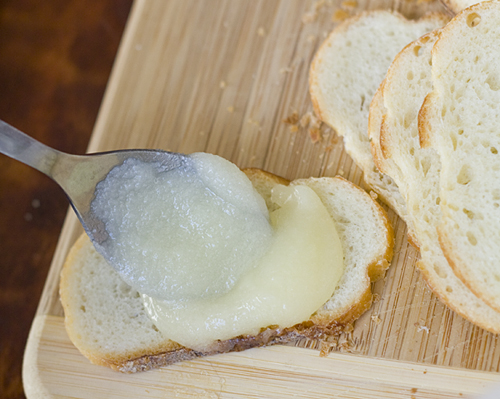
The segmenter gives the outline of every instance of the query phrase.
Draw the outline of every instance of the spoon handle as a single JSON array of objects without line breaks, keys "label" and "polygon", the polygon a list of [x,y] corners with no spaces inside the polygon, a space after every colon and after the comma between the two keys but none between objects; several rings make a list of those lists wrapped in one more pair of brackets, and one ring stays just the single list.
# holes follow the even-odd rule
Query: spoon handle
[{"label": "spoon handle", "polygon": [[57,159],[62,153],[43,144],[34,139],[8,124],[0,120],[0,152],[8,156],[32,167],[42,172],[52,178],[52,169]]}]

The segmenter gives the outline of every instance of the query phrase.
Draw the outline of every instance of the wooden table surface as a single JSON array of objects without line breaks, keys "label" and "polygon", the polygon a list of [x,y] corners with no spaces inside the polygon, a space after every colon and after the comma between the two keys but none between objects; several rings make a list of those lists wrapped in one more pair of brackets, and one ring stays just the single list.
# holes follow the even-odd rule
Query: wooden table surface
[{"label": "wooden table surface", "polygon": [[[64,151],[76,153],[85,152],[132,2],[131,0],[4,0],[0,2],[0,118],[24,131],[44,143]],[[2,258],[0,265],[0,397],[5,399],[24,398],[21,377],[22,358],[28,334],[68,206],[65,196],[56,185],[42,174],[0,154],[0,254]]]}]

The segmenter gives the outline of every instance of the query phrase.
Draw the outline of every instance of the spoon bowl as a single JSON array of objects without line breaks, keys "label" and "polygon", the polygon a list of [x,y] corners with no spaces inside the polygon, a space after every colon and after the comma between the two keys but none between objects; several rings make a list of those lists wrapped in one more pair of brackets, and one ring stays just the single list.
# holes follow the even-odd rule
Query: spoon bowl
[{"label": "spoon bowl", "polygon": [[94,198],[97,184],[103,180],[114,167],[121,165],[128,159],[133,158],[145,163],[154,163],[160,165],[163,172],[180,167],[186,163],[188,156],[182,154],[157,150],[123,150],[83,155],[73,155],[56,150],[41,143],[8,124],[0,120],[0,152],[10,157],[36,169],[53,179],[63,190],[66,194],[74,211],[97,250],[106,257],[106,244],[109,236],[102,221],[98,218],[92,210],[91,203]]}]

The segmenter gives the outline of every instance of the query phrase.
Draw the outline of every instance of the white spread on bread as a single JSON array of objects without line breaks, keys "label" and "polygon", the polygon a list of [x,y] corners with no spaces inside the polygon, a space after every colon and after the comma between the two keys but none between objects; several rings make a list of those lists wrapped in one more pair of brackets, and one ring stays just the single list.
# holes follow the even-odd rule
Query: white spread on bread
[{"label": "white spread on bread", "polygon": [[330,298],[343,273],[343,251],[333,220],[314,191],[306,186],[289,187],[278,185],[273,191],[272,199],[277,208],[270,215],[261,196],[256,192],[248,178],[233,164],[217,156],[199,153],[190,156],[180,168],[164,171],[159,164],[129,160],[114,169],[97,188],[92,209],[104,223],[113,244],[110,251],[111,261],[124,280],[142,293],[146,307],[156,326],[167,337],[189,348],[204,347],[211,342],[244,334],[253,334],[270,325],[291,326],[306,320]]},{"label": "white spread on bread", "polygon": [[282,327],[290,327],[306,320],[330,298],[343,273],[343,251],[334,223],[318,196],[312,189],[306,186],[289,186],[277,185],[272,191],[272,201],[280,207],[269,215],[274,229],[272,244],[255,269],[251,270],[240,279],[232,290],[223,296],[185,301],[163,301],[144,296],[145,306],[160,331],[174,341],[193,349],[205,348],[215,340],[224,340],[247,334],[256,335],[263,326],[278,325]]}]

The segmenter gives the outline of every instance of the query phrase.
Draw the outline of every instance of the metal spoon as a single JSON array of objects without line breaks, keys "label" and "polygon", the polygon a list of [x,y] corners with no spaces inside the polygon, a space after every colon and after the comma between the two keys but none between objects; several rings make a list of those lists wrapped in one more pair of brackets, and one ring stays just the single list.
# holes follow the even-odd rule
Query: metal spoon
[{"label": "metal spoon", "polygon": [[155,150],[124,150],[84,155],[72,155],[51,148],[39,142],[6,123],[0,120],[0,152],[42,172],[54,180],[64,191],[68,197],[71,205],[88,235],[99,252],[109,261],[106,250],[109,237],[103,222],[98,219],[91,209],[91,203],[94,197],[97,184],[104,179],[114,167],[120,165],[129,158],[134,158],[146,163],[160,163],[162,171],[172,170],[185,164],[188,156],[182,154]]}]

